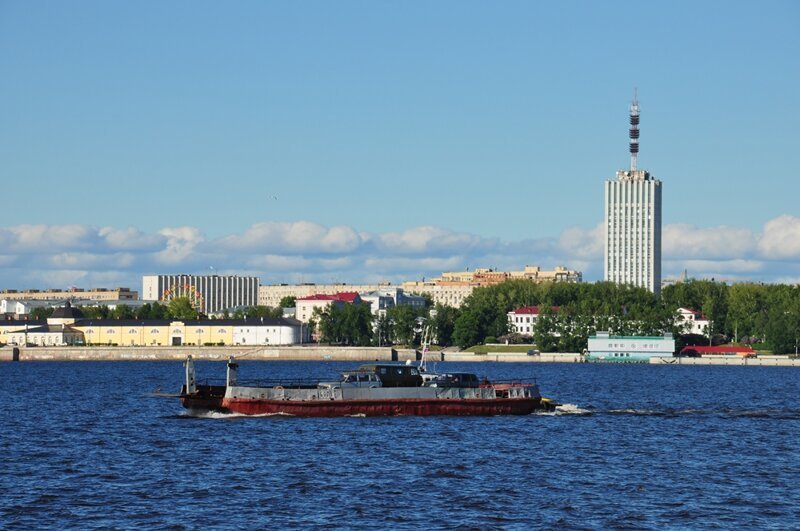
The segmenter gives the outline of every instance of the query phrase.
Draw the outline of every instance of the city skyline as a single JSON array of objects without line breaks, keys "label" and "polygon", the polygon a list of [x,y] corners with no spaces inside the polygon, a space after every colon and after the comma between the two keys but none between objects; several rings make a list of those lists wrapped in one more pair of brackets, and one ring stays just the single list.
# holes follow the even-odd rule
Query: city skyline
[{"label": "city skyline", "polygon": [[[640,164],[664,181],[662,279],[687,271],[696,278],[782,282],[800,281],[800,215],[794,201],[800,192],[795,151],[800,104],[796,98],[799,7],[795,2],[646,5],[637,3],[541,5],[522,2],[406,4],[396,10],[381,4],[239,2],[232,7],[203,2],[112,4],[9,1],[0,6],[0,66],[12,82],[0,85],[0,164],[6,201],[0,232],[0,286],[12,289],[139,285],[145,274],[234,274],[259,276],[263,282],[396,282],[479,266],[512,271],[530,265],[581,270],[585,282],[603,279],[603,217],[601,184],[626,164],[627,108],[634,87],[638,87],[646,120]],[[643,37],[630,38],[624,27],[640,27]]]}]

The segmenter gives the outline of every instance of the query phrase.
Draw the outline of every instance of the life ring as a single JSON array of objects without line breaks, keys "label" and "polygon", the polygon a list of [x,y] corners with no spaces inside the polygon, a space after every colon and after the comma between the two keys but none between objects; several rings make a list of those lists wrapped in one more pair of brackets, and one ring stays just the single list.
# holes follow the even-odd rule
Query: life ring
[{"label": "life ring", "polygon": [[274,387],[275,390],[283,390],[284,388],[284,387],[279,385]]}]

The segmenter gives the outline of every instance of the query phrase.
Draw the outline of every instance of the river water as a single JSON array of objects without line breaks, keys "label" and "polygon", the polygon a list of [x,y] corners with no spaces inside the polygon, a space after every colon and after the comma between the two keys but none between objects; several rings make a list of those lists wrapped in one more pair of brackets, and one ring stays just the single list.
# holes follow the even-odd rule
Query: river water
[{"label": "river water", "polygon": [[[564,404],[556,413],[514,417],[469,418],[429,417],[309,419],[285,417],[187,416],[176,399],[150,398],[147,392],[178,392],[184,375],[181,363],[172,362],[0,363],[0,528],[253,528],[257,527],[464,528],[524,529],[529,528],[797,528],[800,516],[800,374],[794,368],[575,364],[439,363],[439,370],[468,371],[493,379],[536,377],[544,394]],[[243,362],[239,377],[329,377],[355,364],[327,362]],[[223,362],[197,362],[198,376],[224,376]]]}]

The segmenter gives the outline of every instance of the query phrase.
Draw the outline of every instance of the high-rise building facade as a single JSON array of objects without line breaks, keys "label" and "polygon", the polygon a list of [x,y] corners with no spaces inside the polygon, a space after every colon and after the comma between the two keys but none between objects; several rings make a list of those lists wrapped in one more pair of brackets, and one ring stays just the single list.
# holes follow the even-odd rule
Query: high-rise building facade
[{"label": "high-rise building facade", "polygon": [[143,289],[142,296],[143,300],[160,301],[167,301],[174,297],[187,297],[198,311],[205,313],[217,312],[238,307],[251,306],[257,306],[259,293],[260,281],[258,277],[207,275],[200,276],[180,274],[178,275],[151,275],[143,276]]},{"label": "high-rise building facade", "polygon": [[604,224],[605,230],[604,279],[611,282],[645,287],[657,295],[660,291],[661,277],[661,261],[662,183],[647,172],[636,167],[639,148],[639,105],[635,94],[630,107],[630,169],[617,171],[617,180],[609,180],[605,182]]}]

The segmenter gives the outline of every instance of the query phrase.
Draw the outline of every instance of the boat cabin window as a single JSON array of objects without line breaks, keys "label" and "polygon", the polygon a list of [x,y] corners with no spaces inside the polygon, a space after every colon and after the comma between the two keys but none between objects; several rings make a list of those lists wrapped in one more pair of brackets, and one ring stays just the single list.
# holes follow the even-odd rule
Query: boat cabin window
[{"label": "boat cabin window", "polygon": [[422,385],[422,378],[417,367],[405,365],[371,365],[363,365],[360,370],[372,375],[373,380],[378,379],[383,387],[418,387]]}]

